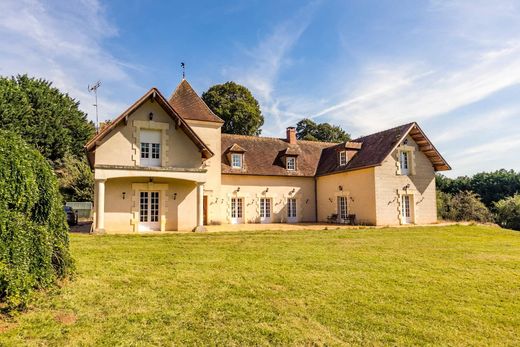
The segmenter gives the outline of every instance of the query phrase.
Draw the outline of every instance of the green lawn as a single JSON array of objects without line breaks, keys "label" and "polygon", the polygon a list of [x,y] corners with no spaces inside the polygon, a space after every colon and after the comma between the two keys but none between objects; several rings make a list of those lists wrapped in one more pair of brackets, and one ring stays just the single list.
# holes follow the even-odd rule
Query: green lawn
[{"label": "green lawn", "polygon": [[77,277],[70,283],[45,295],[40,293],[28,311],[8,320],[0,320],[0,345],[169,345],[173,344],[220,345],[500,345],[520,345],[520,233],[488,227],[454,226],[420,228],[265,232],[195,234],[174,234],[163,236],[103,236],[73,235],[71,247],[77,263]]}]

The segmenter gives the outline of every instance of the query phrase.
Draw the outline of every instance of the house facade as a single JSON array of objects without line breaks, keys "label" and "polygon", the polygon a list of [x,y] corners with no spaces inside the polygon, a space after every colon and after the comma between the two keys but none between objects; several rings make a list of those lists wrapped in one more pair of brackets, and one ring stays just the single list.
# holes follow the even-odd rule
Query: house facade
[{"label": "house facade", "polygon": [[354,222],[358,224],[375,225],[423,224],[436,222],[435,172],[451,169],[416,123],[407,124],[343,143],[328,143],[297,140],[295,128],[287,128],[285,139],[275,138],[221,134],[222,121],[210,110],[184,79],[168,100],[155,87],[150,90],[86,144],[89,162],[95,175],[94,228],[96,232],[118,233],[184,230],[203,231],[208,224],[332,222]]}]

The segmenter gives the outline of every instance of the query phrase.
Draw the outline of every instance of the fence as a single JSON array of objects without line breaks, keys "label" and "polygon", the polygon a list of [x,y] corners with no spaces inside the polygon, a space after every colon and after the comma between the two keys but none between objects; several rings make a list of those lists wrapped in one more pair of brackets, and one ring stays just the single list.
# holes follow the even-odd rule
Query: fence
[{"label": "fence", "polygon": [[70,207],[74,210],[78,212],[78,217],[80,218],[87,219],[91,219],[92,217],[92,202],[66,202],[66,204],[65,205]]}]

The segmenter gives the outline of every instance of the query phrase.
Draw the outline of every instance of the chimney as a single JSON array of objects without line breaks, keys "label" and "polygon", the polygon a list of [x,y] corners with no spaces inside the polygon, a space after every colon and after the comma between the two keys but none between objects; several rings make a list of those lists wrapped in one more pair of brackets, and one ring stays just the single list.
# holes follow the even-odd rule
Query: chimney
[{"label": "chimney", "polygon": [[296,144],[296,128],[294,127],[288,127],[286,130],[286,141],[290,144]]}]

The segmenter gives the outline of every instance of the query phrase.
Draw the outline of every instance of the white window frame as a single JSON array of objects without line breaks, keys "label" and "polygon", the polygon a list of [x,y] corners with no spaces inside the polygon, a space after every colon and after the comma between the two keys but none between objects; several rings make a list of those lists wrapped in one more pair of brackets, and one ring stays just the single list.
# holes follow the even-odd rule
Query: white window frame
[{"label": "white window frame", "polygon": [[342,166],[346,165],[347,163],[347,155],[346,151],[342,150],[344,151],[340,151],[339,156],[339,165]]},{"label": "white window frame", "polygon": [[243,223],[243,206],[244,202],[243,198],[239,197],[238,197],[231,198],[231,205],[230,209],[231,215],[231,223],[234,224],[239,224]]},{"label": "white window frame", "polygon": [[289,222],[295,222],[297,217],[297,199],[295,198],[288,198],[287,201],[287,217]]},{"label": "white window frame", "polygon": [[269,223],[271,222],[272,210],[272,199],[270,198],[261,198],[259,199],[260,215],[260,221],[263,223]]},{"label": "white window frame", "polygon": [[411,224],[412,222],[412,211],[413,205],[412,200],[413,202],[413,196],[409,194],[405,194],[401,196],[401,208],[402,224]]},{"label": "white window frame", "polygon": [[337,211],[338,219],[343,220],[347,219],[348,217],[348,209],[347,196],[338,196],[337,199]]},{"label": "white window frame", "polygon": [[155,231],[160,230],[160,191],[139,191],[139,231]]},{"label": "white window frame", "polygon": [[231,156],[231,167],[239,169],[242,168],[243,162],[243,155],[239,153],[232,153]]},{"label": "white window frame", "polygon": [[140,134],[140,166],[149,167],[161,167],[161,159],[162,155],[161,150],[161,146],[162,132],[159,130],[145,129],[141,129]]},{"label": "white window frame", "polygon": [[296,158],[294,157],[287,157],[286,160],[286,169],[289,171],[295,171],[296,169]]},{"label": "white window frame", "polygon": [[399,154],[399,162],[401,175],[408,175],[410,174],[411,152],[409,151],[400,151]]}]

